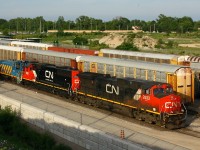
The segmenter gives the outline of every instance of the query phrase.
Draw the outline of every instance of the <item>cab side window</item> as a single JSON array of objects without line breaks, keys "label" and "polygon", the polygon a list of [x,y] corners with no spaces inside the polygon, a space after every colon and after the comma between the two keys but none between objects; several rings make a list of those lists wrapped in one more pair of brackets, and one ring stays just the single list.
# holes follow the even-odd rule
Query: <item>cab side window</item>
[{"label": "cab side window", "polygon": [[150,89],[145,89],[144,93],[149,95],[150,93]]}]

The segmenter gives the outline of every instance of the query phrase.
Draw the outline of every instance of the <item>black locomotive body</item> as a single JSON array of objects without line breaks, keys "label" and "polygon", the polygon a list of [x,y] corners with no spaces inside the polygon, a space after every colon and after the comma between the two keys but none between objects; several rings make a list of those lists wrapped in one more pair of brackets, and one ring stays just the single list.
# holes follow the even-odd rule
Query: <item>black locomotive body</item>
[{"label": "black locomotive body", "polygon": [[156,85],[157,83],[159,86],[159,82],[153,82],[142,80],[131,78],[118,78],[112,77],[109,75],[95,73],[87,72],[83,72],[78,75],[81,81],[80,88],[80,92],[89,94],[93,96],[100,97],[118,103],[128,104],[128,105],[140,107],[139,103],[141,103],[141,101],[139,101],[141,94],[146,95],[150,94],[150,89],[151,87]]},{"label": "black locomotive body", "polygon": [[77,88],[78,88],[79,80],[77,76],[77,75],[79,72],[78,70],[71,67],[65,66],[61,66],[61,67],[53,65],[47,64],[43,64],[37,63],[35,65],[34,64],[37,76],[37,77],[36,81],[52,87],[58,89],[58,88],[69,91],[74,91],[76,87]]}]

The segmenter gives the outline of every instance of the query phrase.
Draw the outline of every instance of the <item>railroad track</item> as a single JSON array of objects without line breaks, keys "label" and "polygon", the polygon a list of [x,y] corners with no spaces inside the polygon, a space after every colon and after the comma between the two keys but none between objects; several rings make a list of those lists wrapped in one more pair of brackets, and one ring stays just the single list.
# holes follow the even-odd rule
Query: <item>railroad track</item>
[{"label": "railroad track", "polygon": [[[38,90],[32,87],[28,86],[27,89],[34,91],[34,92],[44,94],[55,98],[63,102],[66,102],[84,107],[84,108],[88,108],[93,110],[98,111],[104,114],[108,114],[121,119],[125,121],[129,122],[143,126],[161,131],[169,131],[176,132],[188,135],[195,137],[200,138],[200,132],[194,131],[186,127],[186,128],[177,129],[173,130],[168,130],[170,129],[163,128],[154,124],[151,124],[147,122],[138,120],[136,119],[131,118],[115,112],[111,112],[105,109],[102,109],[98,108],[88,105],[76,101],[70,100],[72,99],[62,97],[58,95],[53,94],[45,91]],[[188,111],[188,118],[186,122],[187,126],[188,125],[195,119],[199,117],[199,115],[197,112],[193,111]],[[61,107],[65,107],[66,106],[62,105],[63,103],[52,102],[46,99],[44,99],[42,100],[51,104],[57,105]],[[27,87],[25,87],[21,85],[17,85],[18,86],[23,87],[21,88],[25,88]],[[19,93],[23,94],[19,91],[14,91]],[[14,83],[10,83],[15,85],[17,84]],[[29,96],[31,95],[26,94]],[[68,108],[66,109],[71,109],[69,108]]]}]

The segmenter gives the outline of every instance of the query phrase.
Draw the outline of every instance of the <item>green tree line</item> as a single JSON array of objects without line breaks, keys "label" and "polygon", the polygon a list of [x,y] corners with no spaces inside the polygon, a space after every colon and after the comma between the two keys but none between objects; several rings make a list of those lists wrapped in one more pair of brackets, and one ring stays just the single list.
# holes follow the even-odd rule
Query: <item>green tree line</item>
[{"label": "green tree line", "polygon": [[0,19],[0,32],[15,33],[23,32],[30,33],[38,33],[47,32],[47,30],[54,30],[54,29],[59,31],[68,30],[102,30],[100,31],[107,30],[131,30],[133,25],[134,26],[138,26],[141,30],[145,31],[154,32],[165,32],[169,33],[171,32],[184,33],[188,32],[197,31],[200,26],[200,21],[194,21],[191,17],[185,16],[180,18],[167,16],[160,14],[156,20],[148,21],[140,20],[136,19],[134,20],[130,20],[124,17],[117,17],[113,19],[110,21],[104,21],[100,19],[96,19],[91,17],[85,16],[81,16],[75,19],[74,21],[70,20],[65,20],[63,16],[59,16],[57,20],[55,21],[49,21],[44,19],[43,16],[39,16],[35,18],[24,18],[20,17],[8,20],[4,19]]}]

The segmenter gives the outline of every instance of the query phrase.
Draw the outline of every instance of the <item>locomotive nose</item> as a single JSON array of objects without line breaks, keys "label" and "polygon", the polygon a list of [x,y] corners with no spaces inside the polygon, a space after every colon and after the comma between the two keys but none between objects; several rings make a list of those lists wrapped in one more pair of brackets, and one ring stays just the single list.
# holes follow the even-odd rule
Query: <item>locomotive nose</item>
[{"label": "locomotive nose", "polygon": [[170,114],[174,113],[181,112],[181,105],[180,98],[175,95],[170,95],[169,98],[168,96],[164,102],[164,112],[166,113],[170,113]]}]

